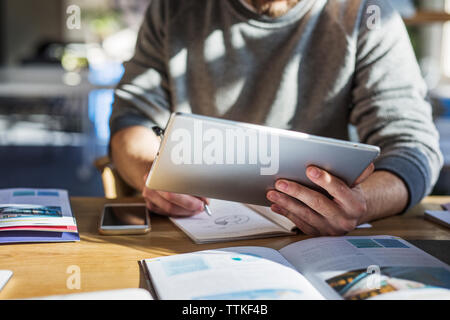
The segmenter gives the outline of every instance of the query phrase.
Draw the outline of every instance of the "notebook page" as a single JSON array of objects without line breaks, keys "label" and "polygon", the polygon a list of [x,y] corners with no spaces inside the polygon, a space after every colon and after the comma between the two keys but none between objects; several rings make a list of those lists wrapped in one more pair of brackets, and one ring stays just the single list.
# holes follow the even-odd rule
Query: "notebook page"
[{"label": "notebook page", "polygon": [[239,239],[258,236],[259,235],[282,235],[291,234],[290,232],[252,210],[244,205],[239,203],[213,199],[209,206],[212,212],[211,218],[204,212],[192,217],[184,218],[171,218],[172,221],[195,241],[202,242],[209,242]]},{"label": "notebook page", "polygon": [[285,217],[272,211],[269,207],[261,206],[257,205],[247,204],[248,207],[259,213],[265,217],[279,225],[285,229],[290,231],[294,231],[297,227],[296,226],[292,221]]},{"label": "notebook page", "polygon": [[[259,213],[270,220],[274,222],[282,227],[287,230],[294,231],[297,229],[297,226],[290,220],[284,216],[281,215],[274,212],[270,209],[270,207],[261,206],[257,205],[247,204],[245,205]],[[357,229],[370,228],[373,226],[369,223],[365,223],[356,227]]]},{"label": "notebook page", "polygon": [[213,300],[295,299],[323,299],[319,292],[280,255],[276,250],[260,247],[236,247],[217,250],[210,250],[144,260],[145,265],[151,278],[154,287],[160,299]]}]

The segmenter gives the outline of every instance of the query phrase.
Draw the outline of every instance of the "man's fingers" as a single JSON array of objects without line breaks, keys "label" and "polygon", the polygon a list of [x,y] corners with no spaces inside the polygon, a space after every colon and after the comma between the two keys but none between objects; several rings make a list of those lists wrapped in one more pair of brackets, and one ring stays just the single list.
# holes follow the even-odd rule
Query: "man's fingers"
[{"label": "man's fingers", "polygon": [[[279,191],[298,200],[303,203],[314,211],[327,218],[332,219],[335,215],[334,208],[336,204],[331,200],[324,195],[318,192],[294,182],[287,180],[281,180],[276,181],[275,188]],[[287,209],[291,211],[288,207]]]},{"label": "man's fingers", "polygon": [[355,186],[362,183],[363,182],[374,172],[375,168],[374,164],[372,162],[364,171],[356,180],[353,185],[354,186]]},{"label": "man's fingers", "polygon": [[166,214],[175,213],[172,211],[180,211],[178,210],[183,208],[177,208],[177,206],[171,203],[162,197],[157,191],[151,190],[149,193],[148,198],[155,210],[157,208],[161,210]]},{"label": "man's fingers", "polygon": [[205,204],[209,205],[210,204],[210,200],[208,198],[202,197],[196,197],[199,199]]},{"label": "man's fingers", "polygon": [[279,194],[279,200],[271,206],[272,210],[287,217],[297,225],[301,230],[307,234],[316,235],[342,235],[349,231],[354,229],[355,226],[351,225],[353,222],[338,215],[331,219],[328,219],[315,212],[310,208],[298,202],[295,199],[289,198],[293,202],[283,200],[284,197],[290,198],[287,195],[273,191],[268,192],[268,199],[276,199],[270,193],[274,192]]},{"label": "man's fingers", "polygon": [[[159,191],[151,190],[146,191],[148,192],[144,192],[146,199],[151,202],[151,206],[153,211],[161,214],[175,216],[191,216],[195,214],[200,212],[199,210],[195,211],[196,210],[188,210],[177,205],[169,201],[162,196]],[[154,207],[158,208],[157,212]]]},{"label": "man's fingers", "polygon": [[148,210],[152,211],[152,207],[153,208],[152,204],[148,199],[144,198],[146,206]]},{"label": "man's fingers", "polygon": [[291,213],[309,225],[317,229],[323,229],[323,227],[326,222],[324,218],[314,212],[309,208],[295,199],[285,194],[275,191],[269,191],[267,195],[268,199],[279,207]]},{"label": "man's fingers", "polygon": [[189,211],[196,211],[203,210],[204,206],[204,201],[198,198],[189,195],[179,194],[167,192],[159,191],[158,193],[165,199],[170,202],[176,205]]},{"label": "man's fingers", "polygon": [[152,209],[151,212],[161,215],[167,216],[169,214],[158,207],[154,205],[152,205]]},{"label": "man's fingers", "polygon": [[142,193],[148,208],[152,211],[161,214],[173,216],[191,216],[201,212],[204,210],[204,204],[209,203],[209,199],[203,198],[199,198],[187,195],[166,192],[153,190],[145,187]]},{"label": "man's fingers", "polygon": [[310,180],[318,185],[324,189],[334,198],[333,201],[348,212],[363,211],[362,203],[357,199],[355,198],[355,194],[351,188],[347,186],[345,182],[323,170],[315,167],[309,167],[307,170],[307,175]]},{"label": "man's fingers", "polygon": [[344,200],[350,197],[352,192],[350,188],[346,184],[346,183],[336,177],[321,169],[313,166],[307,167],[306,173],[309,179],[316,184],[324,189],[334,198],[340,200],[338,201]]}]

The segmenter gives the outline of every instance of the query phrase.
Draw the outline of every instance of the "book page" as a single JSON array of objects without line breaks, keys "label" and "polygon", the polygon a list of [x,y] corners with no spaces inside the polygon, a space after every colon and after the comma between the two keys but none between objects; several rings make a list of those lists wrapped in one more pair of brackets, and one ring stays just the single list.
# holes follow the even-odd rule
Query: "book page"
[{"label": "book page", "polygon": [[285,235],[294,233],[288,231],[240,203],[212,199],[209,207],[213,213],[211,217],[204,212],[192,217],[184,218],[171,218],[172,221],[195,241],[200,243],[209,242],[227,241],[237,239],[246,239],[265,236]]},{"label": "book page", "polygon": [[19,205],[35,205],[55,207],[61,207],[62,217],[72,217],[72,214],[68,194],[66,190],[52,189],[39,189],[22,188],[18,189],[6,189],[0,190],[0,205],[10,204]]},{"label": "book page", "polygon": [[438,211],[426,210],[425,213],[425,218],[440,224],[447,227],[448,228],[450,228],[450,211]]},{"label": "book page", "polygon": [[70,203],[67,191],[63,190],[47,189],[36,189],[22,188],[20,189],[8,189],[0,190],[0,227],[18,227],[22,225],[31,226],[43,226],[47,225],[58,226],[77,226],[71,210]]},{"label": "book page", "polygon": [[332,299],[369,299],[377,297],[383,299],[383,294],[396,292],[399,298],[404,290],[405,297],[412,294],[405,292],[411,288],[425,290],[432,288],[450,289],[450,267],[437,259],[398,237],[388,236],[367,236],[365,237],[327,237],[310,239],[294,243],[281,249],[280,253],[298,270],[326,297]]},{"label": "book page", "polygon": [[13,274],[13,272],[9,270],[0,270],[0,292],[7,283],[12,276]]},{"label": "book page", "polygon": [[47,296],[42,297],[32,298],[29,300],[153,300],[153,298],[147,290],[139,288],[128,288],[126,289],[119,289],[100,291],[87,292],[67,294]]},{"label": "book page", "polygon": [[302,299],[323,299],[319,292],[280,255],[278,251],[272,249],[260,247],[235,247],[216,250],[210,250],[144,260],[144,264],[150,275],[154,288],[160,299],[217,300]]}]

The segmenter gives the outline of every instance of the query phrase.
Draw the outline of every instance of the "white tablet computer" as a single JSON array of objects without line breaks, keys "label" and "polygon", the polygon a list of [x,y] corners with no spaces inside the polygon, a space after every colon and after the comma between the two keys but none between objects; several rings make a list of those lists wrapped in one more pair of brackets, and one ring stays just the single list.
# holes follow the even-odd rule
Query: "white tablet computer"
[{"label": "white tablet computer", "polygon": [[351,185],[379,154],[380,149],[374,146],[314,136],[303,133],[191,114],[174,113],[168,122],[159,151],[150,171],[146,184],[151,189],[267,206],[271,204],[266,198],[267,191],[273,189],[276,181],[281,178],[295,181],[318,190],[321,190],[306,177],[306,167],[314,165],[324,169]]}]

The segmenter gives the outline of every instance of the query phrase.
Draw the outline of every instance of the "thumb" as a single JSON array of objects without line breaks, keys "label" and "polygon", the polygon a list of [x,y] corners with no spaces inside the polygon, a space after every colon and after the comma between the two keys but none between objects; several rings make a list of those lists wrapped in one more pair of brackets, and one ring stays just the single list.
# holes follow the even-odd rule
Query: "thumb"
[{"label": "thumb", "polygon": [[373,163],[371,163],[363,172],[356,180],[353,185],[354,186],[355,186],[362,183],[363,182],[374,172],[375,167]]}]

